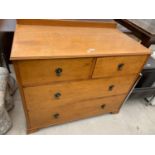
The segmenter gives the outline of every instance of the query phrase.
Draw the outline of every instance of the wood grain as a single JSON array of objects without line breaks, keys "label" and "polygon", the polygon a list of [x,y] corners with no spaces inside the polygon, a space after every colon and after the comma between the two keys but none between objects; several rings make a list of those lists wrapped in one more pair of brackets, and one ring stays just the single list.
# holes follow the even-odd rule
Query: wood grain
[{"label": "wood grain", "polygon": [[[142,55],[144,56],[128,56],[110,57],[98,58],[96,64],[93,75],[93,78],[105,77],[118,76],[128,75],[132,74],[136,74],[140,72],[142,67],[147,59],[149,57],[146,55]],[[119,69],[119,65],[120,65],[123,64],[122,69]]]},{"label": "wood grain", "polygon": [[[73,81],[64,82],[48,85],[37,86],[31,87],[25,87],[24,89],[24,93],[26,101],[28,108],[28,110],[42,108],[40,109],[44,109],[48,104],[51,108],[59,107],[58,106],[62,105],[66,105],[70,103],[74,103],[79,101],[86,100],[103,97],[116,95],[123,94],[127,93],[130,89],[134,82],[137,77],[137,75],[129,75],[129,76],[98,79],[91,80]],[[61,93],[61,95],[57,100],[55,97],[56,92],[57,93]],[[113,90],[109,91],[109,86],[112,86],[110,85],[114,85],[114,86]]]},{"label": "wood grain", "polygon": [[[84,79],[88,79],[91,75],[93,62],[93,58],[83,58],[79,59],[64,59],[44,60],[36,60],[22,61],[18,61],[18,66],[21,77],[21,81],[23,86],[27,86],[40,84],[51,83],[58,81],[75,80]],[[58,69],[62,69],[60,76],[57,76],[56,71]]]},{"label": "wood grain", "polygon": [[72,27],[50,26],[39,26],[21,25],[17,25],[13,44],[11,56],[11,60],[35,59],[65,58],[86,57],[99,57],[106,56],[129,55],[135,55],[150,54],[150,50],[144,47],[139,43],[122,33],[115,29],[105,28],[100,28]]},{"label": "wood grain", "polygon": [[[100,115],[106,113],[114,112],[118,112],[119,108],[121,105],[126,95],[125,94],[119,96],[109,97],[97,99],[84,101],[79,102],[75,102],[67,105],[62,105],[58,107],[54,108],[51,108],[50,105],[44,105],[45,107],[43,110],[42,107],[41,107],[36,110],[29,111],[29,115],[31,119],[30,122],[33,130],[36,129],[49,126],[63,123],[67,122],[84,118],[91,117],[96,115]],[[53,117],[57,114],[59,114],[58,118]]]}]

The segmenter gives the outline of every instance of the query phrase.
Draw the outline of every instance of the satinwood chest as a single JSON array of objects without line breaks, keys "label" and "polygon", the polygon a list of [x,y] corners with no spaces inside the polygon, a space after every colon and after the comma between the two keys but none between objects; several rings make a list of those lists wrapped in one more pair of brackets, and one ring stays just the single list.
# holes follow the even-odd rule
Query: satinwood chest
[{"label": "satinwood chest", "polygon": [[35,131],[41,128],[80,119],[107,113],[117,113],[134,85],[150,53],[150,51],[139,43],[117,30],[113,24],[98,24],[91,26],[91,23],[75,25],[70,24],[66,25],[61,21],[38,20],[19,20],[17,24],[12,48],[11,59],[13,62],[21,94],[27,122],[27,129],[28,133]]}]

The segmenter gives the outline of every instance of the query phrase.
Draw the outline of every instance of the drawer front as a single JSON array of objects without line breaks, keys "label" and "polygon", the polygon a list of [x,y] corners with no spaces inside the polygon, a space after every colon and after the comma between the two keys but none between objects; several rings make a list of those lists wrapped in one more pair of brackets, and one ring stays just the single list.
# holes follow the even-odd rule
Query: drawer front
[{"label": "drawer front", "polygon": [[118,77],[101,79],[88,80],[78,81],[66,82],[48,85],[39,86],[33,87],[28,87],[24,88],[24,92],[25,98],[27,104],[28,110],[35,109],[43,109],[49,106],[49,108],[53,108],[58,107],[61,105],[65,105],[70,103],[79,102],[79,101],[92,99],[99,98],[107,96],[111,96],[115,95],[124,94],[128,93],[128,92],[133,84],[137,76],[126,76],[122,77]]},{"label": "drawer front", "polygon": [[60,106],[55,108],[49,108],[47,105],[47,108],[43,109],[40,108],[40,109],[29,111],[30,122],[31,124],[31,128],[43,127],[51,125],[59,124],[64,123],[66,122],[80,119],[96,115],[105,114],[103,113],[117,112],[119,109],[121,105],[124,100],[126,95],[122,95],[120,96],[108,97],[99,99],[83,101],[84,102],[76,102],[71,104],[65,105]]},{"label": "drawer front", "polygon": [[61,81],[79,79],[88,79],[91,73],[91,69],[93,58],[82,58],[80,59],[64,59],[44,60],[36,60],[22,61],[18,61],[18,67],[21,78],[21,81],[23,85],[40,84],[45,83],[49,83],[57,81]]},{"label": "drawer front", "polygon": [[145,56],[129,56],[111,57],[97,58],[97,60],[93,75],[93,78],[105,77],[116,76],[126,75],[139,73],[142,67],[147,59],[147,58],[146,54]]}]

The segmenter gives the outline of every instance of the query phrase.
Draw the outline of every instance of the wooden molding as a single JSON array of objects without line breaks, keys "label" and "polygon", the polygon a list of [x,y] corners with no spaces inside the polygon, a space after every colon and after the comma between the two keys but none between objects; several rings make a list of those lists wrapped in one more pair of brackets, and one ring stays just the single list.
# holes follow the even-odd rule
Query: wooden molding
[{"label": "wooden molding", "polygon": [[35,25],[52,26],[63,26],[80,27],[91,27],[108,28],[116,28],[116,24],[117,25],[113,20],[111,21],[106,21],[102,20],[104,21],[98,20],[100,21],[94,20],[51,20],[37,19],[33,20],[35,19],[17,19],[17,24],[24,25]]}]

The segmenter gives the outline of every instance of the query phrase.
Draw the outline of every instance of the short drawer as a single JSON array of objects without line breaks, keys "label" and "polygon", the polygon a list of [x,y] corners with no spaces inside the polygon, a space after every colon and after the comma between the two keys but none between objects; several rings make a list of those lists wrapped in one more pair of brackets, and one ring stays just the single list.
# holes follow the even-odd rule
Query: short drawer
[{"label": "short drawer", "polygon": [[79,59],[63,59],[43,60],[38,60],[18,61],[18,67],[21,79],[22,85],[42,84],[43,83],[51,83],[57,81],[63,81],[79,79],[85,79],[89,78],[92,64],[93,58],[83,58]]},{"label": "short drawer", "polygon": [[107,78],[101,79],[85,80],[79,81],[65,82],[61,83],[46,85],[32,87],[28,87],[24,88],[24,93],[26,102],[28,109],[28,110],[35,109],[43,109],[47,107],[45,106],[49,106],[49,108],[53,108],[58,107],[61,105],[64,105],[81,101],[86,100],[104,97],[109,96],[124,94],[128,93],[133,84],[134,83],[137,76],[126,76],[122,77]]},{"label": "short drawer", "polygon": [[35,110],[29,110],[29,115],[31,126],[31,128],[37,128],[42,127],[59,124],[64,123],[66,122],[80,119],[85,118],[96,115],[100,115],[106,113],[114,112],[118,112],[121,105],[124,100],[126,95],[122,95],[120,96],[108,97],[99,99],[83,101],[79,102],[72,103],[67,105],[63,105],[55,108],[49,108],[48,106],[44,109],[42,109],[40,108],[34,111]]},{"label": "short drawer", "polygon": [[142,67],[147,59],[147,56],[145,55],[143,56],[125,56],[109,57],[97,58],[96,64],[93,75],[92,77],[95,78],[105,77],[116,76],[126,75],[139,73],[142,68]]}]

